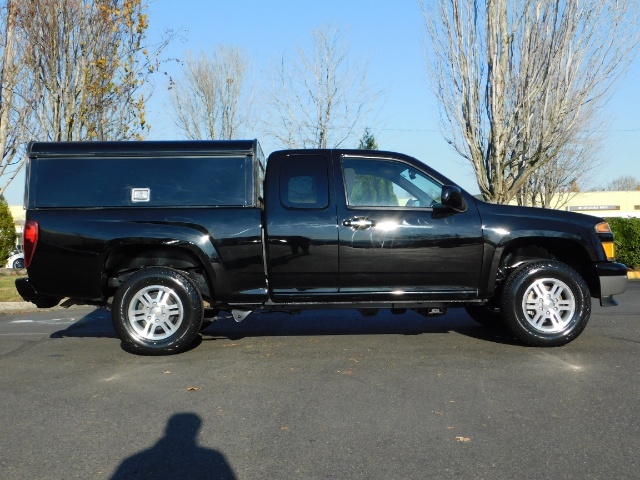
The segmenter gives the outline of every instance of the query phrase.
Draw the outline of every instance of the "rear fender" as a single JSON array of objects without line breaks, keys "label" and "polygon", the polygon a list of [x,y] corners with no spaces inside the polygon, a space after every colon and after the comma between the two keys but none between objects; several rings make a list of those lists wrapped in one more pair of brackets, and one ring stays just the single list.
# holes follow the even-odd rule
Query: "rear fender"
[{"label": "rear fender", "polygon": [[106,288],[110,291],[116,289],[134,272],[142,268],[154,266],[170,268],[183,271],[195,282],[204,298],[212,299],[214,292],[223,292],[229,288],[220,260],[220,256],[211,241],[197,246],[191,242],[176,239],[143,243],[126,244],[125,239],[120,239],[113,242],[116,246],[110,249],[104,264],[105,279],[107,283]]}]

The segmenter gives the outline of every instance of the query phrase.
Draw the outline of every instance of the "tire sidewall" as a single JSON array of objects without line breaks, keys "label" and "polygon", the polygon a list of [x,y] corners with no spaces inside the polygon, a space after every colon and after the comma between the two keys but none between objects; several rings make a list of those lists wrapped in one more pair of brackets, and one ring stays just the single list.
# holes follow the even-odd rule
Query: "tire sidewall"
[{"label": "tire sidewall", "polygon": [[[112,313],[112,318],[115,329],[127,350],[136,353],[147,355],[164,355],[182,352],[188,348],[198,336],[203,320],[203,302],[199,291],[193,282],[181,272],[168,268],[152,267],[141,270],[134,274],[121,285],[114,297]],[[182,303],[184,311],[182,323],[175,333],[167,338],[159,340],[152,340],[143,338],[135,331],[128,318],[128,310],[131,302],[139,291],[151,285],[160,285],[172,288]]]},{"label": "tire sidewall", "polygon": [[[545,347],[550,346],[560,346],[568,343],[577,337],[585,328],[591,314],[591,299],[587,285],[577,272],[565,264],[555,261],[544,261],[526,265],[514,271],[507,281],[504,289],[501,308],[504,323],[514,335],[528,345]],[[534,282],[543,278],[550,278],[562,281],[571,290],[575,301],[575,310],[571,319],[561,332],[543,332],[533,327],[528,321],[522,306],[525,293]]]}]

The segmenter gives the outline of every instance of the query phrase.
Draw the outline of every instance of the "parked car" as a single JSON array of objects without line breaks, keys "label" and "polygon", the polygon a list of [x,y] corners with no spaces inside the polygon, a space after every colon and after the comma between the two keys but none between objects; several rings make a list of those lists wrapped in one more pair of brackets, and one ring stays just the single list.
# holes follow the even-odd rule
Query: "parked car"
[{"label": "parked car", "polygon": [[15,280],[21,297],[44,309],[62,301],[110,306],[115,330],[129,351],[154,355],[188,350],[204,324],[220,310],[230,311],[238,322],[255,310],[296,311],[307,309],[356,308],[368,314],[384,307],[400,314],[409,308],[428,316],[441,315],[449,308],[464,307],[477,322],[502,325],[526,345],[553,347],[569,343],[583,331],[590,317],[592,296],[603,306],[616,306],[614,296],[626,291],[627,267],[615,261],[613,235],[604,219],[573,212],[490,204],[477,199],[419,160],[398,153],[369,150],[287,150],[272,153],[266,163],[257,140],[244,141],[148,142],[47,142],[29,144],[26,182],[27,206],[23,245],[28,277]]},{"label": "parked car", "polygon": [[17,252],[19,253],[14,253],[9,257],[5,266],[5,268],[8,268],[21,269],[25,268],[24,259],[24,254],[21,252]]}]

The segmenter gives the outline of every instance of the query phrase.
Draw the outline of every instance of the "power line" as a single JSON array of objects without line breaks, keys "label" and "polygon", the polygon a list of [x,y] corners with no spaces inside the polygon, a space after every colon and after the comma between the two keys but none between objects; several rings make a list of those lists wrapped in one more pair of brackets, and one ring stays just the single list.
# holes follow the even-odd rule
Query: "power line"
[{"label": "power line", "polygon": [[[397,128],[382,128],[376,130],[381,131],[392,131],[401,132],[422,133],[426,132],[431,133],[439,133],[442,131],[438,129],[419,129]],[[584,133],[601,133],[624,132],[640,132],[640,127],[635,129],[618,129],[596,130],[585,130]]]}]

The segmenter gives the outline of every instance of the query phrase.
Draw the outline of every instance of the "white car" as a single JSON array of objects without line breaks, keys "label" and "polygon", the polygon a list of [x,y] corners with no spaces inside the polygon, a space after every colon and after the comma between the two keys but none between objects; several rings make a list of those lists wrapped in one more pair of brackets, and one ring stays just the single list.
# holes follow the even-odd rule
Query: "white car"
[{"label": "white car", "polygon": [[5,268],[8,268],[21,269],[25,268],[24,261],[24,255],[21,251],[20,253],[16,253],[10,256],[7,261]]}]

